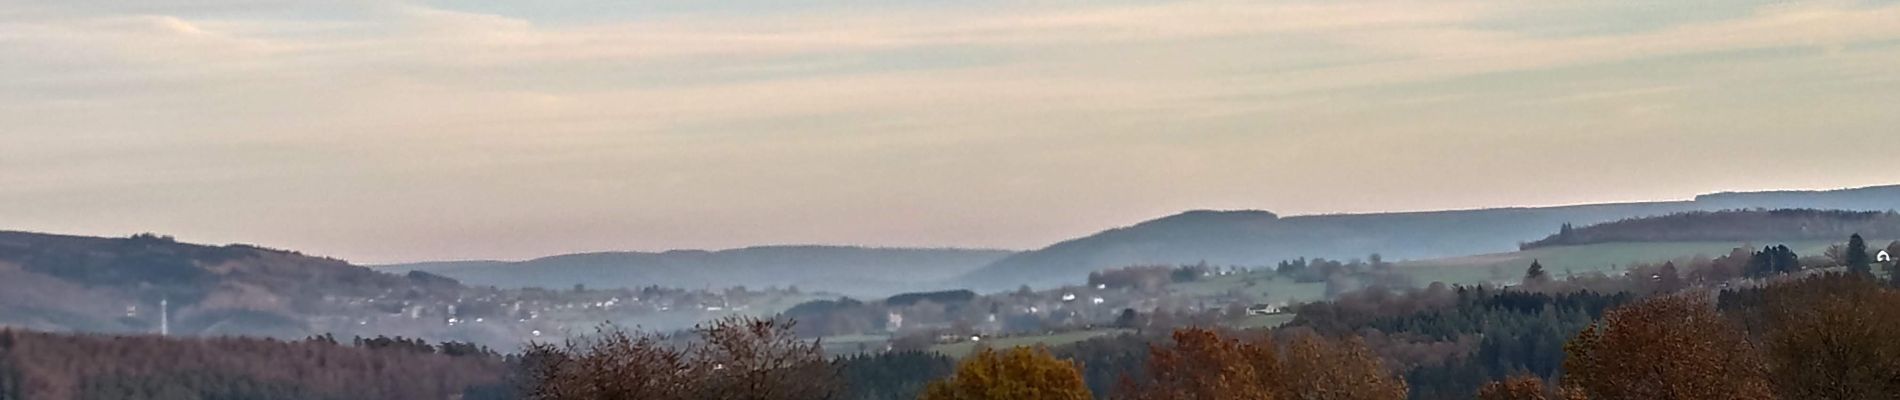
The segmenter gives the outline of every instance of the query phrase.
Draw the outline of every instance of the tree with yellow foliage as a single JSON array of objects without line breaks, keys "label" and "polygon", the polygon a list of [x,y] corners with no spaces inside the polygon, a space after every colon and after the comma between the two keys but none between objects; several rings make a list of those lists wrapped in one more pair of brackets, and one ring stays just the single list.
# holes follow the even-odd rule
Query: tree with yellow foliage
[{"label": "tree with yellow foliage", "polygon": [[1075,364],[1055,357],[1044,347],[1031,348],[1020,347],[1000,352],[986,348],[962,361],[951,377],[928,385],[919,400],[1090,400],[1092,396]]}]

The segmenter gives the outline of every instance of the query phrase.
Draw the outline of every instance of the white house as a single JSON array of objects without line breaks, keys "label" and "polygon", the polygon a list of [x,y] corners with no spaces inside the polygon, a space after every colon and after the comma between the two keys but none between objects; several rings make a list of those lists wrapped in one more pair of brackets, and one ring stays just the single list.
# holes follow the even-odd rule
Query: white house
[{"label": "white house", "polygon": [[1247,315],[1253,316],[1274,315],[1286,313],[1287,311],[1282,305],[1262,304],[1256,304],[1245,309]]}]

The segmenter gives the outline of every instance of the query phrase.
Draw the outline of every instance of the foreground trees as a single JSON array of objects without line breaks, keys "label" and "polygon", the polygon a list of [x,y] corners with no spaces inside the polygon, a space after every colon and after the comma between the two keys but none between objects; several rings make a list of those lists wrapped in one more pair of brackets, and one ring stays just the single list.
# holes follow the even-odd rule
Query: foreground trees
[{"label": "foreground trees", "polygon": [[1211,330],[1192,328],[1175,331],[1172,346],[1157,346],[1152,349],[1146,376],[1141,379],[1125,378],[1119,397],[1128,400],[1227,399],[1391,400],[1407,398],[1405,383],[1387,371],[1380,360],[1358,338],[1328,339],[1308,334],[1298,335],[1287,345],[1283,357],[1272,340],[1264,338],[1248,341],[1225,337]]},{"label": "foreground trees", "polygon": [[695,330],[696,337],[686,343],[668,343],[663,336],[635,335],[619,329],[602,329],[596,337],[567,342],[564,346],[541,344],[530,345],[525,356],[531,376],[527,398],[542,400],[638,399],[651,400],[726,399],[749,400],[826,400],[838,397],[840,384],[837,369],[824,358],[817,344],[796,339],[790,323],[746,317],[731,317]]},{"label": "foreground trees", "polygon": [[951,377],[928,385],[920,400],[1088,400],[1092,398],[1075,364],[1055,358],[1046,348],[1031,348],[1019,347],[1000,352],[984,349],[964,360]]},{"label": "foreground trees", "polygon": [[1768,399],[1773,397],[1767,382],[1766,368],[1744,336],[1726,320],[1705,300],[1687,295],[1675,295],[1655,298],[1610,311],[1599,324],[1587,328],[1566,346],[1568,356],[1564,363],[1566,388],[1597,400],[1679,400]]},{"label": "foreground trees", "polygon": [[504,359],[482,352],[447,351],[464,345],[441,346],[398,340],[415,345],[403,347],[373,347],[342,344],[327,336],[298,341],[240,338],[171,338],[156,336],[113,336],[16,331],[0,328],[0,399],[142,399],[288,399],[292,400],[485,398],[489,393],[506,392],[502,385],[507,369]]},{"label": "foreground trees", "polygon": [[1900,397],[1900,293],[1882,287],[1869,276],[1855,273],[1846,275],[1836,274],[1812,277],[1799,282],[1773,286],[1763,290],[1763,313],[1769,328],[1761,340],[1772,371],[1772,382],[1784,399],[1884,399]]}]

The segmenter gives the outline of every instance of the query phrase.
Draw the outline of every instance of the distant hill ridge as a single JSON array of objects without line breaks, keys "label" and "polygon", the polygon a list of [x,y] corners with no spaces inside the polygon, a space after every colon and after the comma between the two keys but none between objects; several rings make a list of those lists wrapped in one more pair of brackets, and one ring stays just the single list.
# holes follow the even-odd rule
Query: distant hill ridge
[{"label": "distant hill ridge", "polygon": [[591,287],[642,287],[651,285],[688,288],[763,287],[796,287],[806,291],[826,291],[865,296],[878,296],[910,291],[945,289],[950,279],[984,266],[1012,253],[1004,250],[936,248],[894,248],[812,245],[772,245],[720,250],[674,250],[659,252],[594,252],[551,256],[516,262],[480,261],[423,263],[382,266],[380,270],[396,272],[418,270],[451,277],[468,284],[503,287],[534,287],[565,288],[579,284]]},{"label": "distant hill ridge", "polygon": [[1769,209],[1824,209],[1886,211],[1900,209],[1900,203],[1896,203],[1896,199],[1900,199],[1900,185],[1890,185],[1830,190],[1792,190],[1749,192],[1723,192],[1696,196],[1694,202],[1724,209],[1764,208]]},{"label": "distant hill ridge", "polygon": [[1777,241],[1838,240],[1856,234],[1871,238],[1900,237],[1900,213],[1889,211],[1855,211],[1800,209],[1786,209],[1768,210],[1754,210],[1697,211],[1650,217],[1633,218],[1576,228],[1565,224],[1558,233],[1540,240],[1523,244],[1521,248],[1526,250],[1546,247],[1621,242],[1674,242],[1749,241],[1770,240]]},{"label": "distant hill ridge", "polygon": [[1299,257],[1352,258],[1378,253],[1390,260],[1421,259],[1514,251],[1520,243],[1545,237],[1565,224],[1587,225],[1633,218],[1697,211],[1766,208],[1811,208],[1885,212],[1900,207],[1900,185],[1838,190],[1720,193],[1697,196],[1695,200],[1420,212],[1286,216],[1258,210],[1224,211],[1195,210],[1058,243],[1041,249],[1017,253],[960,278],[960,286],[986,290],[1005,290],[1019,285],[1042,286],[1078,283],[1091,271],[1130,265],[1198,263],[1261,266]]}]

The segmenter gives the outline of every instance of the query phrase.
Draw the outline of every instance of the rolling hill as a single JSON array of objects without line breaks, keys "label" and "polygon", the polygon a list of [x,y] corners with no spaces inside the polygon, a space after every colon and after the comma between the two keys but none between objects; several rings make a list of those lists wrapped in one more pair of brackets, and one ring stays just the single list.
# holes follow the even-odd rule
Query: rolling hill
[{"label": "rolling hill", "polygon": [[137,235],[127,238],[101,238],[21,232],[0,232],[0,325],[49,331],[122,332],[156,332],[159,324],[156,306],[162,301],[170,305],[170,330],[177,334],[294,337],[314,330],[306,316],[340,313],[353,306],[324,299],[375,297],[404,292],[410,297],[453,296],[461,287],[452,281],[425,274],[402,276],[381,273],[337,260],[245,245],[210,246],[181,243],[157,235]]},{"label": "rolling hill", "polygon": [[952,278],[983,267],[1012,253],[999,250],[884,248],[836,246],[764,246],[715,251],[681,250],[661,252],[610,252],[563,255],[518,262],[478,261],[407,264],[377,267],[390,272],[424,271],[454,278],[468,284],[508,288],[519,287],[567,288],[578,284],[596,288],[657,286],[689,288],[795,286],[805,291],[826,291],[858,296],[882,296],[901,292],[944,289]]},{"label": "rolling hill", "polygon": [[1218,265],[1262,266],[1297,257],[1352,258],[1378,253],[1390,260],[1417,260],[1514,251],[1521,243],[1545,237],[1564,224],[1584,225],[1692,211],[1761,208],[1820,208],[1885,212],[1900,207],[1900,185],[1828,191],[1791,191],[1711,194],[1684,201],[1398,213],[1295,216],[1284,217],[1265,211],[1191,211],[1058,243],[1045,248],[1015,254],[960,278],[960,285],[981,290],[1003,290],[1021,285],[1044,286],[1081,282],[1088,272],[1129,265],[1207,263]]}]

